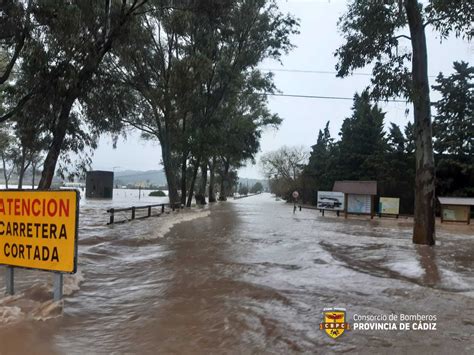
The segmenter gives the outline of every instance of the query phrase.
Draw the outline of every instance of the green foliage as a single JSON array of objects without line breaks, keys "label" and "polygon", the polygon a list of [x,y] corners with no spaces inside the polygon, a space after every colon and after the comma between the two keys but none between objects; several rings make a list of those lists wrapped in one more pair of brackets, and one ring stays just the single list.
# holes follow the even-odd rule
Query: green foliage
[{"label": "green foliage", "polygon": [[259,182],[256,182],[250,189],[250,193],[259,193],[264,191],[263,185]]},{"label": "green foliage", "polygon": [[434,118],[433,128],[435,141],[434,146],[437,153],[437,191],[439,195],[474,196],[474,153],[474,67],[470,66],[464,62],[455,62],[453,66],[455,72],[446,78],[440,73],[433,88],[441,93],[442,98],[435,105],[437,113]]},{"label": "green foliage", "polygon": [[445,78],[441,72],[436,79],[437,84],[433,85],[433,89],[440,92],[442,97],[435,105],[437,113],[434,118],[433,128],[435,140],[434,147],[437,153],[442,154],[451,154],[460,157],[465,156],[470,157],[474,157],[474,68],[467,63],[463,62],[454,62],[455,73]]},{"label": "green foliage", "polygon": [[[330,136],[327,123],[324,131],[320,130],[316,144],[312,148],[308,164],[305,168],[303,177],[292,188],[301,191],[304,200],[315,203],[317,190],[331,190],[335,181],[348,179],[355,180],[377,180],[380,196],[392,196],[400,198],[401,213],[413,213],[414,190],[413,185],[415,173],[414,134],[413,124],[409,121],[403,130],[398,125],[391,123],[386,134],[383,129],[383,119],[385,114],[375,105],[369,103],[367,93],[359,95],[355,95],[352,116],[346,119],[341,127],[340,140],[335,142]],[[463,150],[460,155],[448,154],[439,154],[436,158],[436,172],[437,182],[436,191],[439,196],[473,196],[474,174],[474,165],[472,161],[472,155],[468,150]],[[447,117],[456,117],[458,105],[447,105],[444,97],[436,105],[441,105],[445,108]],[[456,137],[452,140],[459,146],[460,139]],[[275,184],[274,189],[283,188]],[[457,94],[457,98],[465,96]]]},{"label": "green foliage", "polygon": [[[371,91],[372,96],[378,98],[385,98],[402,96],[413,100],[412,74],[409,65],[412,59],[412,52],[410,46],[411,37],[407,34],[408,20],[406,11],[407,1],[385,1],[357,0],[349,3],[347,12],[339,20],[339,27],[345,40],[344,44],[336,50],[335,55],[338,60],[336,67],[339,77],[344,77],[351,74],[355,70],[373,64],[373,73]],[[472,23],[474,19],[474,6],[472,1],[466,0],[452,1],[432,0],[426,5],[414,1],[422,10],[423,27],[430,25],[443,37],[447,37],[452,31],[458,36],[473,37]]]},{"label": "green foliage", "polygon": [[363,180],[369,180],[376,179],[382,169],[384,163],[383,158],[386,143],[385,134],[383,130],[385,113],[383,113],[377,105],[371,105],[369,95],[365,90],[361,95],[356,94],[354,98],[353,112],[352,116],[344,120],[340,133],[341,139],[339,143],[339,167],[340,173],[344,178],[349,180],[357,178]]},{"label": "green foliage", "polygon": [[[17,8],[14,18],[18,25],[10,31],[7,39],[2,37],[10,55],[8,59],[15,67],[15,79],[6,81],[2,101],[5,114],[0,118],[14,120],[21,129],[20,136],[25,137],[25,129],[33,128],[32,134],[28,133],[29,138],[23,139],[23,145],[27,140],[29,145],[36,145],[44,140],[47,151],[41,182],[43,188],[49,187],[59,158],[63,159],[64,167],[71,165],[77,155],[84,157],[80,163],[82,169],[91,160],[86,148],[95,149],[99,135],[105,132],[118,132],[121,128],[120,120],[110,120],[112,116],[94,115],[90,113],[99,109],[96,102],[90,99],[91,95],[98,92],[98,86],[105,90],[99,74],[102,61],[113,46],[127,38],[127,28],[131,22],[139,21],[140,17],[133,15],[149,1],[119,2],[106,0],[90,2],[67,2],[55,0],[47,1],[11,1],[9,7],[1,9],[6,12],[13,11],[9,8]],[[20,58],[13,63],[17,52]],[[102,102],[98,105],[110,104]]]},{"label": "green foliage", "polygon": [[166,194],[161,190],[156,190],[158,191],[153,191],[149,193],[149,196],[154,197],[166,197]]},{"label": "green foliage", "polygon": [[248,195],[249,191],[248,187],[246,185],[240,184],[239,185],[238,191],[239,195]]},{"label": "green foliage", "polygon": [[[142,39],[116,51],[116,57],[109,62],[112,72],[120,79],[117,84],[127,88],[118,92],[130,92],[134,98],[128,100],[133,106],[122,122],[141,130],[145,138],[158,140],[162,148],[162,159],[167,177],[171,198],[176,198],[177,181],[180,176],[182,186],[188,186],[191,195],[195,184],[197,167],[204,161],[216,158],[221,169],[215,170],[222,176],[221,183],[230,188],[228,173],[238,167],[246,160],[252,160],[259,148],[259,141],[264,128],[271,125],[276,126],[282,119],[268,111],[266,93],[275,91],[271,74],[262,74],[256,67],[265,58],[277,59],[292,48],[288,37],[295,32],[296,22],[291,16],[281,14],[273,1],[243,1],[216,4],[202,1],[171,8],[157,4],[143,27],[134,27],[135,37]],[[187,164],[193,165],[189,177],[179,171],[188,171]]]},{"label": "green foliage", "polygon": [[[110,134],[116,139],[126,126],[141,129],[145,138],[159,140],[171,197],[176,197],[176,187],[181,170],[186,171],[186,164],[197,166],[211,159],[218,160],[226,182],[234,179],[229,175],[246,160],[252,161],[259,148],[259,141],[264,127],[278,125],[281,120],[267,109],[267,97],[262,93],[275,91],[271,74],[262,74],[256,67],[263,59],[278,59],[293,48],[289,37],[297,32],[297,22],[292,16],[281,13],[273,0],[242,0],[231,2],[211,2],[203,0],[170,3],[156,0],[67,2],[57,0],[37,1],[17,1],[8,2],[1,7],[0,40],[1,53],[0,58],[0,119],[15,122],[16,137],[24,148],[32,152],[46,152],[41,187],[48,188],[55,171],[63,176],[72,177],[71,173],[84,171],[91,162],[91,156],[101,135]],[[196,174],[191,174],[191,193]]]}]

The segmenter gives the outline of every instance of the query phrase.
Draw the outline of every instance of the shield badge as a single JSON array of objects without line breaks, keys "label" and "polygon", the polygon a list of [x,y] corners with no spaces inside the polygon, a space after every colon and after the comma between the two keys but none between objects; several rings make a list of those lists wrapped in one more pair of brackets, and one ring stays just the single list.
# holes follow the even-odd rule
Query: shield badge
[{"label": "shield badge", "polygon": [[343,308],[325,308],[323,311],[323,321],[320,325],[320,329],[325,331],[328,336],[335,339],[342,335],[345,330],[350,330],[350,325],[346,321],[346,310]]}]

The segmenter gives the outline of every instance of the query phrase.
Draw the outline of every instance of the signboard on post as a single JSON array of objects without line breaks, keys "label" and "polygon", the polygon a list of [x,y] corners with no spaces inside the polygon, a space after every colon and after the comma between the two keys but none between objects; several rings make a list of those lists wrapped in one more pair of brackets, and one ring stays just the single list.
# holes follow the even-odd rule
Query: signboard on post
[{"label": "signboard on post", "polygon": [[445,205],[443,205],[442,208],[442,217],[443,221],[469,221],[470,206]]},{"label": "signboard on post", "polygon": [[344,193],[340,192],[326,191],[318,191],[317,200],[317,208],[322,210],[326,210],[343,211],[344,209],[344,201],[345,197]]},{"label": "signboard on post", "polygon": [[0,264],[11,266],[67,273],[75,273],[77,268],[77,237],[79,205],[79,192],[75,190],[43,191],[32,190],[0,190]]},{"label": "signboard on post", "polygon": [[348,194],[348,207],[347,212],[351,213],[360,214],[371,214],[371,195]]},{"label": "signboard on post", "polygon": [[386,214],[399,215],[399,209],[400,199],[398,198],[381,197],[379,203],[379,213],[382,214]]}]

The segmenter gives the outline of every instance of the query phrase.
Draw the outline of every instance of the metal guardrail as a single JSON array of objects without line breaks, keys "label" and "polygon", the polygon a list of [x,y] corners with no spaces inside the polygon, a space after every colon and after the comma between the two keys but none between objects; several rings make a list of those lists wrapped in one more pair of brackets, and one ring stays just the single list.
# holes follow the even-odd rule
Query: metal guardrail
[{"label": "metal guardrail", "polygon": [[[180,203],[169,204],[168,202],[164,204],[156,204],[140,206],[135,206],[124,208],[111,208],[107,210],[107,213],[110,213],[110,217],[108,225],[118,223],[124,223],[130,220],[141,219],[150,217],[154,216],[158,216],[165,213],[165,208],[168,207],[173,211],[177,209],[182,209],[183,205]],[[125,220],[115,221],[115,213],[122,212],[126,212],[131,210],[131,218]],[[144,208],[148,210],[146,215],[138,217],[136,217],[136,211],[139,210],[144,210]],[[152,209],[157,207],[161,208],[161,213],[156,214],[152,216]]]}]

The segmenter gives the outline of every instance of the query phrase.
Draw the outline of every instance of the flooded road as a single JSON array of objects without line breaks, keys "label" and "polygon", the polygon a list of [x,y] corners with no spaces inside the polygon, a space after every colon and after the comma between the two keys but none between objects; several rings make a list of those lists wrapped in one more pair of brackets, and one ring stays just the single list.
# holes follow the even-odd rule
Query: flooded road
[{"label": "flooded road", "polygon": [[[122,353],[145,354],[168,353],[182,354],[319,353],[363,353],[472,354],[474,350],[474,227],[459,225],[442,226],[438,230],[438,244],[434,249],[411,245],[411,224],[408,220],[346,219],[331,216],[321,217],[316,210],[305,210],[292,214],[292,207],[266,194],[214,205],[199,212],[175,214],[106,227],[108,201],[86,201],[81,203],[79,255],[79,273],[66,279],[63,310],[50,302],[51,276],[44,272],[20,270],[16,273],[17,296],[0,298],[0,354],[99,354]],[[424,314],[436,315],[437,331],[350,330],[335,340],[330,338],[319,328],[324,307],[344,307],[347,311],[347,322],[354,323],[354,315]],[[1,267],[0,283],[4,284],[4,267]],[[178,220],[186,221],[171,227]]]}]

